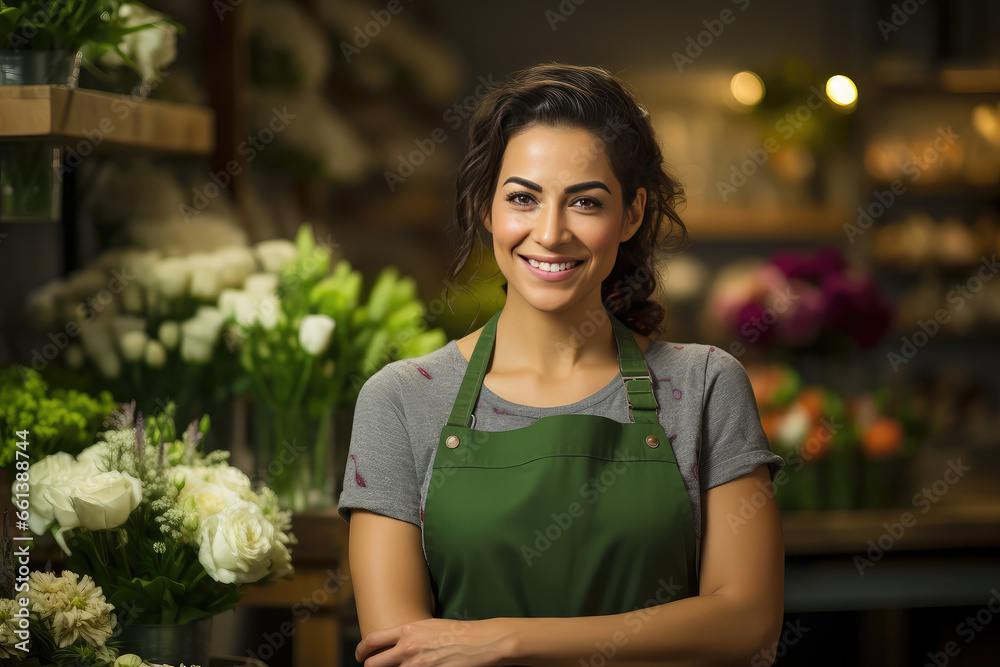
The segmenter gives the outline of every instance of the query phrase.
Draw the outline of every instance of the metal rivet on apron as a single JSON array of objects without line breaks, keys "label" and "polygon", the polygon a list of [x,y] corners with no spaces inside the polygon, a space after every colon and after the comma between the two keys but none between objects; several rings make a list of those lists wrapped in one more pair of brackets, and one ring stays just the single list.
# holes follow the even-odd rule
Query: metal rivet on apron
[{"label": "metal rivet on apron", "polygon": [[446,438],[446,447],[454,449],[459,445],[459,438],[453,435]]},{"label": "metal rivet on apron", "polygon": [[652,448],[656,448],[659,446],[660,442],[658,438],[652,435],[651,435],[646,438],[646,442],[648,446]]}]

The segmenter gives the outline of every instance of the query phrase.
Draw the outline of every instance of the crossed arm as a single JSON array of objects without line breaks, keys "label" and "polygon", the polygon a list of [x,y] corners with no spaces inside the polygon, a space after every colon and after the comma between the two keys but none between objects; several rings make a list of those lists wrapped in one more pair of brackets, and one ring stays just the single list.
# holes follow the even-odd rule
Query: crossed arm
[{"label": "crossed arm", "polygon": [[432,619],[433,600],[422,550],[420,530],[415,525],[362,510],[353,510],[350,528],[350,559],[362,637],[355,655],[368,667],[452,665],[459,666],[525,665],[534,667],[596,665],[721,665],[767,664],[781,627],[783,612],[783,545],[778,511],[772,495],[766,465],[745,475],[702,494],[703,528],[699,595],[625,614],[568,618],[499,618],[471,621]]}]

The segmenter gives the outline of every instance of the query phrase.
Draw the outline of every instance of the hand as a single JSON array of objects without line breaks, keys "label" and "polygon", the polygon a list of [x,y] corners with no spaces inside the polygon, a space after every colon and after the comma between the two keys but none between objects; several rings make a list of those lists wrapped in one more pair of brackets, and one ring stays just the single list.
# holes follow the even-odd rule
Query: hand
[{"label": "hand", "polygon": [[431,667],[436,666],[469,667],[491,667],[507,664],[503,661],[508,652],[513,629],[502,619],[492,619],[469,621],[430,618],[372,632],[365,636],[356,649],[356,659],[367,667]]}]

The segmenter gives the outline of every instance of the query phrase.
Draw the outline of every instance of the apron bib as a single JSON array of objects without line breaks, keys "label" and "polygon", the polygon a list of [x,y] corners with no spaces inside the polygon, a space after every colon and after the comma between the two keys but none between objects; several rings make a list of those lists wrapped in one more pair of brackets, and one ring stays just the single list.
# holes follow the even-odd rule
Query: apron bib
[{"label": "apron bib", "polygon": [[468,620],[501,617],[572,617],[623,613],[697,594],[697,552],[692,509],[668,437],[659,422],[652,381],[641,351],[629,330],[610,313],[633,422],[625,423],[595,415],[556,415],[541,417],[528,427],[499,432],[475,431],[473,412],[493,351],[498,313],[484,326],[436,451],[424,509],[423,538],[430,571],[436,617]]}]

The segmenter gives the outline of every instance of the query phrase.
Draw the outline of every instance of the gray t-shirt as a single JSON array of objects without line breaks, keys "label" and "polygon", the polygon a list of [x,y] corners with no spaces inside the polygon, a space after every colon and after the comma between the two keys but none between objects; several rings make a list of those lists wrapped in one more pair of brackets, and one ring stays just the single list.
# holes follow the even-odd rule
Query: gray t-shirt
[{"label": "gray t-shirt", "polygon": [[[365,383],[358,396],[343,491],[338,501],[339,514],[349,521],[351,508],[361,508],[422,527],[423,509],[429,486],[435,451],[468,365],[454,339],[440,349],[422,357],[392,362],[380,370]],[[701,493],[767,464],[772,480],[785,462],[772,452],[761,425],[750,381],[741,364],[727,352],[707,345],[653,341],[644,354],[660,407],[659,420],[668,435],[692,506],[699,547],[701,538]],[[540,417],[558,414],[587,414],[604,416],[620,422],[629,422],[626,392],[620,374],[595,394],[569,405],[556,407],[533,407],[510,403],[483,386],[474,412],[476,430],[501,431],[526,427]]]}]

